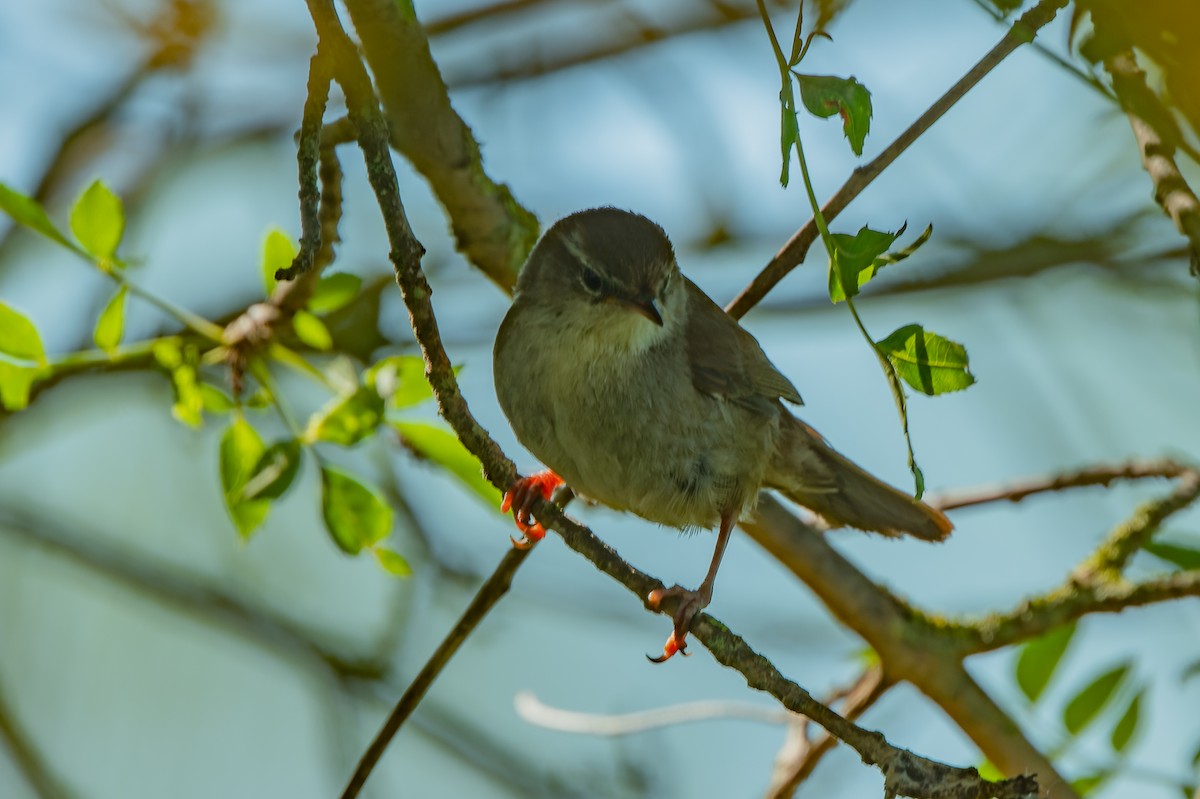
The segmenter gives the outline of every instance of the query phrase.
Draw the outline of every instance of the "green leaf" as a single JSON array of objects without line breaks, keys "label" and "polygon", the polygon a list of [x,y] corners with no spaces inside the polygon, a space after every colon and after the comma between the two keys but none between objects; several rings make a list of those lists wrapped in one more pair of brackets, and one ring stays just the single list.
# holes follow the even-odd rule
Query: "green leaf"
[{"label": "green leaf", "polygon": [[327,529],[338,546],[348,554],[357,554],[365,547],[370,547],[386,538],[391,532],[393,511],[378,491],[361,483],[349,474],[326,465],[322,470],[322,510]]},{"label": "green leaf", "polygon": [[261,271],[264,284],[265,296],[270,297],[276,286],[275,274],[277,270],[289,268],[297,253],[297,247],[291,238],[283,231],[277,228],[272,228],[267,232],[263,243]]},{"label": "green leaf", "polygon": [[1083,776],[1072,780],[1071,785],[1073,789],[1080,797],[1084,797],[1094,792],[1110,779],[1113,774],[1111,770],[1105,769],[1092,774]]},{"label": "green leaf", "polygon": [[976,768],[981,779],[990,782],[998,782],[1005,779],[1004,773],[986,758]]},{"label": "green leaf", "polygon": [[243,497],[248,500],[259,499],[276,499],[286,492],[293,482],[301,463],[303,451],[300,443],[297,439],[288,438],[277,442],[265,450],[254,467],[243,488]]},{"label": "green leaf", "polygon": [[70,214],[70,228],[84,250],[100,261],[108,261],[112,259],[122,238],[125,224],[124,210],[121,201],[106,185],[97,179],[78,198]]},{"label": "green leaf", "polygon": [[[853,236],[837,233],[831,234],[834,250],[829,277],[829,289],[831,300],[835,303],[858,294],[861,286],[867,282],[874,273],[874,264],[904,231],[904,225],[895,233],[876,231],[864,226]],[[861,276],[867,272],[871,273],[865,277]]]},{"label": "green leaf", "polygon": [[969,361],[965,348],[960,344],[928,331],[915,323],[900,328],[876,343],[904,381],[917,390],[928,395],[937,395],[962,390],[974,383],[975,379],[969,370]]},{"label": "green leaf", "polygon": [[1145,551],[1158,558],[1174,565],[1183,570],[1195,570],[1200,569],[1200,550],[1190,547],[1169,543],[1152,541],[1142,547]]},{"label": "green leaf", "polygon": [[367,370],[364,376],[365,384],[372,387],[387,400],[390,407],[397,409],[412,407],[434,398],[433,389],[425,377],[425,362],[420,356],[408,355],[396,355],[386,357],[378,361]]},{"label": "green leaf", "polygon": [[304,436],[306,442],[326,441],[343,446],[351,446],[374,433],[383,419],[384,405],[382,397],[370,386],[361,386],[353,393],[335,398],[310,417]]},{"label": "green leaf", "polygon": [[412,573],[412,568],[405,558],[393,550],[380,546],[374,546],[372,551],[380,564],[388,573],[398,577],[409,577]]},{"label": "green leaf", "polygon": [[1182,799],[1195,799],[1198,790],[1200,792],[1200,787],[1195,784],[1191,784],[1189,785],[1181,785],[1180,788]]},{"label": "green leaf", "polygon": [[1018,686],[1027,698],[1032,702],[1036,702],[1046,688],[1069,645],[1076,630],[1075,622],[1071,622],[1030,641],[1023,646],[1016,662],[1015,675]]},{"label": "green leaf", "polygon": [[98,348],[110,353],[118,347],[123,336],[125,303],[127,292],[127,287],[122,285],[106,305],[99,317],[94,332],[94,340]]},{"label": "green leaf", "polygon": [[[928,241],[932,234],[932,225],[928,225],[921,235],[908,246],[902,250],[884,253],[873,260],[869,265],[857,272],[856,280],[848,281],[853,285],[855,295],[867,283],[875,277],[885,266],[899,262],[909,257]],[[831,299],[834,303],[845,301],[845,294],[842,286],[842,282],[836,269],[830,269],[829,274],[829,292]],[[896,234],[898,238],[907,227],[905,223]],[[839,235],[845,237],[845,234],[831,234],[836,241]]]},{"label": "green leaf", "polygon": [[0,359],[0,407],[13,412],[21,410],[28,406],[29,398],[32,384],[47,371],[44,367],[34,367],[15,364]]},{"label": "green leaf", "polygon": [[856,155],[861,156],[864,142],[869,131],[872,112],[870,91],[853,77],[847,78],[796,74],[803,104],[810,113],[821,118],[827,118],[839,113],[843,120],[843,131]]},{"label": "green leaf", "polygon": [[36,327],[28,317],[5,303],[0,302],[0,353],[16,360],[27,361],[45,366],[47,362],[45,352]]},{"label": "green leaf", "polygon": [[234,410],[238,405],[225,393],[211,384],[201,382],[198,387],[204,411],[213,414],[225,413]]},{"label": "green leaf", "polygon": [[1124,751],[1135,734],[1139,722],[1140,706],[1145,689],[1143,688],[1134,695],[1128,704],[1124,712],[1114,727],[1112,731],[1110,740],[1114,750],[1119,753]]},{"label": "green leaf", "polygon": [[1117,690],[1128,674],[1130,668],[1128,664],[1123,664],[1100,675],[1076,694],[1065,707],[1063,713],[1063,724],[1071,735],[1076,735],[1086,728],[1112,699]]},{"label": "green leaf", "polygon": [[203,421],[204,400],[200,388],[200,384],[195,366],[190,363],[185,363],[171,371],[172,381],[176,395],[176,400],[172,407],[172,415],[180,422],[193,427],[198,427]]},{"label": "green leaf", "polygon": [[270,501],[265,499],[247,500],[243,495],[246,484],[265,451],[263,443],[258,433],[240,414],[232,420],[222,437],[219,450],[219,463],[220,475],[226,506],[242,538],[247,539],[263,523],[270,509]]},{"label": "green leaf", "polygon": [[0,183],[0,208],[15,221],[73,250],[76,247],[61,234],[51,221],[42,206],[33,199],[14,190],[4,183]]},{"label": "green leaf", "polygon": [[790,169],[791,151],[798,141],[799,133],[795,110],[788,102],[784,102],[781,109],[781,148],[782,162],[780,182],[783,187],[787,187],[790,179]]},{"label": "green leaf", "polygon": [[316,316],[306,311],[301,310],[296,312],[292,320],[293,330],[300,341],[316,350],[327,351],[332,347],[332,337],[323,322]]},{"label": "green leaf", "polygon": [[362,287],[362,278],[353,274],[341,272],[324,275],[317,283],[307,304],[308,310],[315,314],[322,315],[336,310],[344,306],[356,297]]},{"label": "green leaf", "polygon": [[501,493],[483,477],[481,464],[463,445],[451,431],[425,423],[402,421],[391,421],[392,425],[400,434],[406,446],[419,456],[433,462],[448,471],[492,508],[498,507],[501,500]]}]

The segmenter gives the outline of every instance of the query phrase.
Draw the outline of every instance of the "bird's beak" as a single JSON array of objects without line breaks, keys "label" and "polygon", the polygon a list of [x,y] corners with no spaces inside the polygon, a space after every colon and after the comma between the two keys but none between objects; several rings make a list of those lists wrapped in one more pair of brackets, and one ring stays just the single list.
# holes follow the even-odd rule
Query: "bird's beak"
[{"label": "bird's beak", "polygon": [[656,305],[653,297],[645,296],[626,299],[624,302],[629,309],[643,316],[656,325],[661,327],[664,323],[661,315]]}]

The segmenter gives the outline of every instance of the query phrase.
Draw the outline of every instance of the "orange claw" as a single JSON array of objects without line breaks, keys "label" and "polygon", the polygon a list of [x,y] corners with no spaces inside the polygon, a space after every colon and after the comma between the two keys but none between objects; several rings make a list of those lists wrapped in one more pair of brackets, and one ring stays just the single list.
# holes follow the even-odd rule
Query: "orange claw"
[{"label": "orange claw", "polygon": [[529,476],[517,479],[505,494],[501,506],[501,512],[506,513],[512,508],[516,527],[524,534],[520,540],[510,536],[513,546],[519,549],[528,549],[545,536],[545,528],[533,518],[531,507],[537,498],[549,501],[556,488],[564,483],[563,479],[549,469]]},{"label": "orange claw", "polygon": [[656,664],[665,662],[678,653],[686,657],[691,655],[686,650],[686,640],[678,640],[675,633],[673,631],[664,645],[662,655],[655,657],[648,655],[646,656],[649,661]]}]

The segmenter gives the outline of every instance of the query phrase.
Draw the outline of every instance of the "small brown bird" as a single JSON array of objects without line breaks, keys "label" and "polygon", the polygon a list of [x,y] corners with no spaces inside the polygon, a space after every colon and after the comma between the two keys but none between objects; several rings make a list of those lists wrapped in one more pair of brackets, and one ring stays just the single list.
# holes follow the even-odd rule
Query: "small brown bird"
[{"label": "small brown bird", "polygon": [[544,534],[529,510],[538,495],[547,499],[564,480],[577,494],[673,528],[719,527],[719,534],[709,570],[697,591],[675,586],[648,597],[654,606],[670,595],[682,599],[660,662],[683,649],[692,618],[710,602],[716,574],[733,527],[755,504],[760,489],[773,487],[829,522],[890,535],[907,533],[928,541],[943,540],[953,527],[944,514],[881,482],[830,447],[818,433],[788,412],[782,401],[803,404],[797,389],[769,360],[756,340],[680,272],[669,238],[659,226],[643,216],[614,208],[600,208],[574,213],[553,225],[534,248],[518,279],[514,301],[499,330],[494,349],[494,377],[498,398],[521,443],[552,470],[519,480],[505,496],[504,511],[512,507],[526,546]]}]

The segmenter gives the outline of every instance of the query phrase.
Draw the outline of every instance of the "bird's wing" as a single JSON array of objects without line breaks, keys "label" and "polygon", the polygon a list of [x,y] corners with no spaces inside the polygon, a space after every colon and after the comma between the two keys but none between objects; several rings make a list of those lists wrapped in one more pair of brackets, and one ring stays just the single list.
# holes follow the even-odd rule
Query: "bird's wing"
[{"label": "bird's wing", "polygon": [[773,414],[778,398],[802,405],[800,394],[794,386],[770,361],[755,338],[747,332],[694,284],[689,279],[686,284],[689,296],[688,328],[686,332],[693,385],[700,392],[726,399],[750,410]]}]

